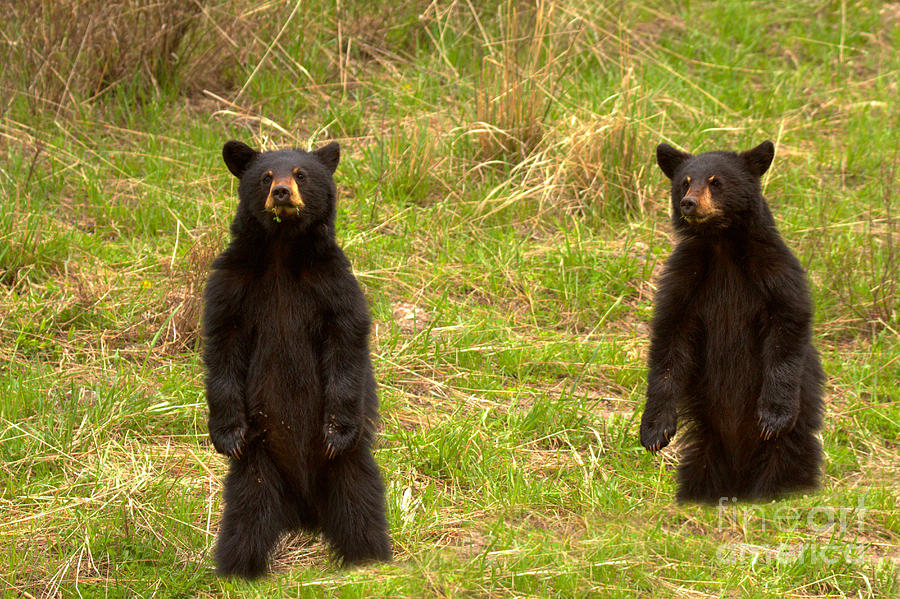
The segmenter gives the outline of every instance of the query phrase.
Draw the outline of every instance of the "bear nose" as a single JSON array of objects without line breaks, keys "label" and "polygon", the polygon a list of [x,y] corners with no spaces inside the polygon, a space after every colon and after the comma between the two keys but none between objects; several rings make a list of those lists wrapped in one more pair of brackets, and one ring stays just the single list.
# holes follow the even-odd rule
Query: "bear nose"
[{"label": "bear nose", "polygon": [[680,205],[682,214],[686,216],[690,216],[694,214],[696,210],[698,203],[696,198],[691,196],[687,196],[680,201]]},{"label": "bear nose", "polygon": [[273,201],[276,206],[289,205],[291,204],[291,189],[285,185],[276,185],[271,189],[271,194]]}]

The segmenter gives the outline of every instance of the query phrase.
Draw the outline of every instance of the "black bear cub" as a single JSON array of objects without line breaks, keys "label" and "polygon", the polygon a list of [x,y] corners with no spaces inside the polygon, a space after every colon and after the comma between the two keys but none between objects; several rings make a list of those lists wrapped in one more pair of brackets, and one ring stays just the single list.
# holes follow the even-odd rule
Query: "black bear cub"
[{"label": "black bear cub", "polygon": [[818,434],[823,422],[823,372],[811,339],[812,306],[803,268],[779,235],[759,182],[773,160],[775,146],[769,141],[742,153],[716,151],[693,156],[662,143],[657,149],[657,163],[671,182],[672,222],[679,241],[665,265],[657,291],[651,330],[647,398],[640,428],[641,445],[653,453],[666,446],[674,434],[679,416],[686,425],[678,472],[678,501],[717,502],[724,499],[766,500],[818,486],[823,453]]},{"label": "black bear cub", "polygon": [[311,153],[291,149],[259,153],[241,142],[229,141],[223,148],[224,162],[239,181],[239,204],[231,228],[231,243],[215,260],[205,289],[203,329],[210,439],[218,452],[230,456],[230,469],[224,486],[225,507],[215,553],[219,574],[253,578],[266,572],[268,554],[283,532],[299,529],[320,532],[344,565],[392,558],[385,511],[384,484],[371,452],[378,405],[368,346],[370,320],[366,300],[335,237],[336,188],[332,176],[339,162],[339,146],[335,141]]}]

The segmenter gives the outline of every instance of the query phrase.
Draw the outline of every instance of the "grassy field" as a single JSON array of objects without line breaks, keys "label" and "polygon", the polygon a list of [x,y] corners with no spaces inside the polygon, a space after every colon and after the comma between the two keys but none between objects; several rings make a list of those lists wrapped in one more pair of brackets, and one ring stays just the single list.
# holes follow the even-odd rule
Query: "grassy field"
[{"label": "grassy field", "polygon": [[[900,4],[873,1],[789,2],[684,0],[615,3],[399,0],[290,2],[22,0],[0,27],[0,595],[29,597],[294,597],[897,596],[900,592],[900,312],[900,204]],[[211,559],[227,462],[208,443],[198,335],[199,297],[211,259],[226,244],[237,188],[220,157],[222,143],[233,137],[264,148],[340,141],[338,234],[369,299],[375,324],[372,344],[383,412],[377,457],[386,478],[395,563],[350,570],[337,568],[319,541],[302,536],[284,540],[267,579],[253,583],[217,579]],[[680,506],[673,504],[677,444],[655,458],[643,450],[636,436],[646,387],[646,356],[655,277],[671,248],[666,179],[655,165],[654,147],[663,140],[690,151],[748,148],[766,139],[777,142],[776,161],[763,182],[780,229],[807,269],[816,303],[815,336],[827,372],[826,471],[821,492],[764,505]]]}]

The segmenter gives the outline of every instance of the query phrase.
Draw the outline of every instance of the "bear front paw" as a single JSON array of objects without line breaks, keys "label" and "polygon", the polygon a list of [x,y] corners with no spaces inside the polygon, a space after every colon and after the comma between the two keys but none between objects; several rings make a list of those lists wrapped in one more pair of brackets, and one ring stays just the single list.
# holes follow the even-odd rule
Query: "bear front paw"
[{"label": "bear front paw", "polygon": [[758,423],[761,432],[760,437],[764,440],[769,440],[778,436],[792,427],[797,415],[792,413],[788,410],[775,410],[761,405],[757,411]]},{"label": "bear front paw", "polygon": [[212,442],[217,452],[231,457],[236,460],[242,457],[245,447],[245,442],[248,428],[245,422],[243,424],[224,426],[210,426],[209,431]]},{"label": "bear front paw", "polygon": [[326,422],[324,434],[325,438],[325,454],[327,459],[331,460],[354,446],[358,439],[359,428],[355,425],[343,422],[339,422],[335,416],[331,415]]},{"label": "bear front paw", "polygon": [[675,435],[677,428],[677,415],[674,410],[666,410],[653,417],[648,415],[648,412],[645,411],[641,421],[640,432],[640,438],[642,446],[652,453],[656,453],[660,450],[668,445],[671,439]]}]

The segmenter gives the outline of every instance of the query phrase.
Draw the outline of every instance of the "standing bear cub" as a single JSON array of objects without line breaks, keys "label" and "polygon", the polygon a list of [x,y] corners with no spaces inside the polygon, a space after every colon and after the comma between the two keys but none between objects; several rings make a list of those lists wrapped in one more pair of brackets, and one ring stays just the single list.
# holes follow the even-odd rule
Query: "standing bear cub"
[{"label": "standing bear cub", "polygon": [[657,163],[671,182],[672,222],[679,241],[665,266],[659,283],[651,329],[647,399],[640,427],[641,444],[652,453],[666,446],[675,433],[679,415],[687,425],[678,470],[678,501],[716,502],[725,499],[765,500],[818,486],[823,452],[817,435],[823,419],[822,387],[824,375],[811,340],[812,305],[802,266],[782,240],[761,189],[760,179],[772,162],[775,147],[768,141],[742,153],[716,151],[693,156],[662,143],[657,149]]},{"label": "standing bear cub", "polygon": [[392,558],[385,513],[384,484],[371,451],[378,404],[368,347],[370,320],[366,301],[334,234],[336,191],[332,176],[339,162],[339,146],[335,141],[313,152],[291,149],[259,153],[241,142],[229,141],[222,150],[227,167],[239,180],[239,205],[231,229],[231,244],[215,259],[205,290],[203,330],[210,437],[217,452],[230,456],[230,468],[224,487],[225,508],[217,542],[216,557],[219,574],[253,578],[266,572],[268,554],[283,532],[295,530],[319,531],[345,565]]}]

